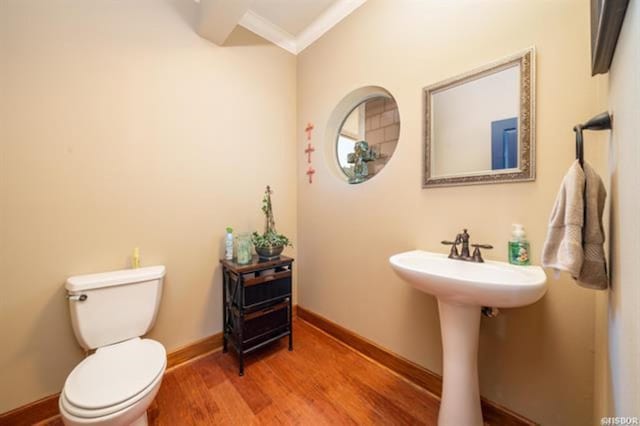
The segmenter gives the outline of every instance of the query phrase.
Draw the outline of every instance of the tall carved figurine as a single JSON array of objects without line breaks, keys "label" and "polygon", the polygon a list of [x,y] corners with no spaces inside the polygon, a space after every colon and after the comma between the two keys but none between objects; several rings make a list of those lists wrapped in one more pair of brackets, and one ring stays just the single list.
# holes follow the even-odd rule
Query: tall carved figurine
[{"label": "tall carved figurine", "polygon": [[353,169],[354,175],[349,178],[349,183],[354,184],[363,182],[367,179],[369,172],[367,163],[376,160],[378,156],[369,146],[367,142],[363,140],[355,143],[354,149],[353,153],[348,154],[347,159],[347,163],[354,164]]}]

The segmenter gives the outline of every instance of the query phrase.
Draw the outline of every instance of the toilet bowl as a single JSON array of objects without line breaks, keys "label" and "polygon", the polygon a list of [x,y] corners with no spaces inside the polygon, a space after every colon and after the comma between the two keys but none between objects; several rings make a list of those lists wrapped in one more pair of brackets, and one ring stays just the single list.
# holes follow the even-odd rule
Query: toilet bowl
[{"label": "toilet bowl", "polygon": [[69,426],[81,425],[122,426],[129,425],[142,426],[147,425],[146,410],[158,392],[166,366],[166,351],[161,344],[150,339],[133,338],[124,342],[101,348],[81,362],[72,372],[67,379],[59,400],[59,407],[65,424]]},{"label": "toilet bowl", "polygon": [[164,266],[149,267],[72,277],[67,280],[66,286],[74,332],[79,343],[87,351],[96,350],[74,368],[67,378],[59,398],[59,408],[64,424],[68,426],[147,426],[146,411],[159,391],[167,361],[166,350],[160,342],[140,337],[152,328],[157,315],[165,272]]}]

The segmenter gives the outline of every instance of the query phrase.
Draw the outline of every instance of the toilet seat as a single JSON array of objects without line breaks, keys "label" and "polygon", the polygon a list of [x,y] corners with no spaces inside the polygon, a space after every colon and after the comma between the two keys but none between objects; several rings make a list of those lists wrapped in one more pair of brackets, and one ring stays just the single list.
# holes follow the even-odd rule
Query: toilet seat
[{"label": "toilet seat", "polygon": [[161,381],[166,365],[166,351],[160,343],[149,339],[134,338],[123,342],[101,348],[81,362],[72,372],[65,383],[60,399],[60,404],[69,413],[80,418],[95,418],[109,415],[125,409],[142,399]]}]

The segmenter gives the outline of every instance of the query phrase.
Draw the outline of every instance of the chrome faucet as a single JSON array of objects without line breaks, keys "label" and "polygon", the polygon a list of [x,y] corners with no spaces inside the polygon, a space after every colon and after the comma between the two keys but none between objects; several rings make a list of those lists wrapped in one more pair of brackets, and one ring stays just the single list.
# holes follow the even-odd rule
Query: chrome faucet
[{"label": "chrome faucet", "polygon": [[[471,244],[474,249],[473,254],[470,254],[469,245],[470,235],[468,234],[467,229],[463,229],[462,233],[457,234],[454,241],[442,241],[442,244],[447,245],[451,245],[451,249],[448,257],[452,259],[482,263],[484,262],[480,249],[492,249],[493,245],[483,244]],[[458,245],[463,245],[460,254],[458,251]]]}]

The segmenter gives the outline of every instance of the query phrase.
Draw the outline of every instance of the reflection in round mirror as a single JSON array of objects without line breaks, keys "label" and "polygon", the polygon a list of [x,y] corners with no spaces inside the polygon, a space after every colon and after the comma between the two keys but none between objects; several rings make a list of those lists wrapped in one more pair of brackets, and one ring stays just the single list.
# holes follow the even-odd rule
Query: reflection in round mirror
[{"label": "reflection in round mirror", "polygon": [[341,169],[351,184],[361,183],[375,176],[387,163],[395,150],[399,138],[400,122],[398,108],[394,99],[386,96],[378,96],[366,100],[355,107],[344,120],[340,128],[336,141],[337,158]]}]

